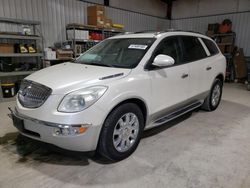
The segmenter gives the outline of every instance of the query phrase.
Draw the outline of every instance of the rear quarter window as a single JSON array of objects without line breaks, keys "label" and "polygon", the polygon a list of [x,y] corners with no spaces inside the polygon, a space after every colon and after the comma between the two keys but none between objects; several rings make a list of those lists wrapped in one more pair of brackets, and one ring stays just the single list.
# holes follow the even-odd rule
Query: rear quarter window
[{"label": "rear quarter window", "polygon": [[211,55],[215,55],[219,53],[219,51],[217,47],[216,46],[213,41],[206,39],[202,38],[202,39],[209,51]]}]

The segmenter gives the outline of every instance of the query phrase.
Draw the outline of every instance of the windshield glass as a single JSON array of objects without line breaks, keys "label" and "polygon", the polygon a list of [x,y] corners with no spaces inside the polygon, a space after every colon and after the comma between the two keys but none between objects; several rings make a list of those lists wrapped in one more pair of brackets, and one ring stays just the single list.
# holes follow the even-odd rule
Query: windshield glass
[{"label": "windshield glass", "polygon": [[124,68],[132,68],[136,67],[147,51],[155,40],[154,38],[121,38],[119,39],[108,39],[100,43],[89,50],[78,58],[75,62],[78,63],[88,64],[92,65],[101,66],[115,67]]}]

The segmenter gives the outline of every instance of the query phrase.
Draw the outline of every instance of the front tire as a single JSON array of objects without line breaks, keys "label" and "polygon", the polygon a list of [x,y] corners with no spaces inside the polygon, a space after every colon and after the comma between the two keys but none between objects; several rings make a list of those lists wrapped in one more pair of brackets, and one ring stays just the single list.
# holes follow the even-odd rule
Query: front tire
[{"label": "front tire", "polygon": [[216,110],[216,109],[220,103],[221,99],[222,93],[223,84],[221,80],[217,79],[215,79],[215,80],[212,87],[210,92],[208,96],[205,100],[201,108],[204,110],[208,111],[212,111]]},{"label": "front tire", "polygon": [[113,161],[117,161],[125,159],[133,153],[137,147],[140,141],[141,135],[144,128],[144,120],[142,112],[136,104],[132,103],[126,103],[119,106],[112,111],[106,119],[101,132],[98,147],[98,152],[103,156]]}]

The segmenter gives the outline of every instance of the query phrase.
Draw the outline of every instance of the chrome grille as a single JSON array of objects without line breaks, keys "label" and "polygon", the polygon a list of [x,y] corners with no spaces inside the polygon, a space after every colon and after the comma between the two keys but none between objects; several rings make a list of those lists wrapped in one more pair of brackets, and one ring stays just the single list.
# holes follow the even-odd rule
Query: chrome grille
[{"label": "chrome grille", "polygon": [[20,89],[18,93],[18,99],[22,106],[23,106],[27,108],[37,108],[41,106],[47,99],[51,94],[52,93],[52,89],[41,84],[27,80],[23,80],[21,84]]}]

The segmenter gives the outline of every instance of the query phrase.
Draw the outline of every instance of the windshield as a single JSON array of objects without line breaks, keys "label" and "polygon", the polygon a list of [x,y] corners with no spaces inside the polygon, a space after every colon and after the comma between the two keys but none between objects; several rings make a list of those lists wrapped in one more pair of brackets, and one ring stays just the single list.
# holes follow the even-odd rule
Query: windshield
[{"label": "windshield", "polygon": [[99,66],[105,66],[112,67],[127,68],[131,69],[136,67],[147,51],[155,40],[154,38],[121,38],[119,39],[108,39],[100,43],[92,48],[82,55],[74,62],[79,63],[80,63]]}]

